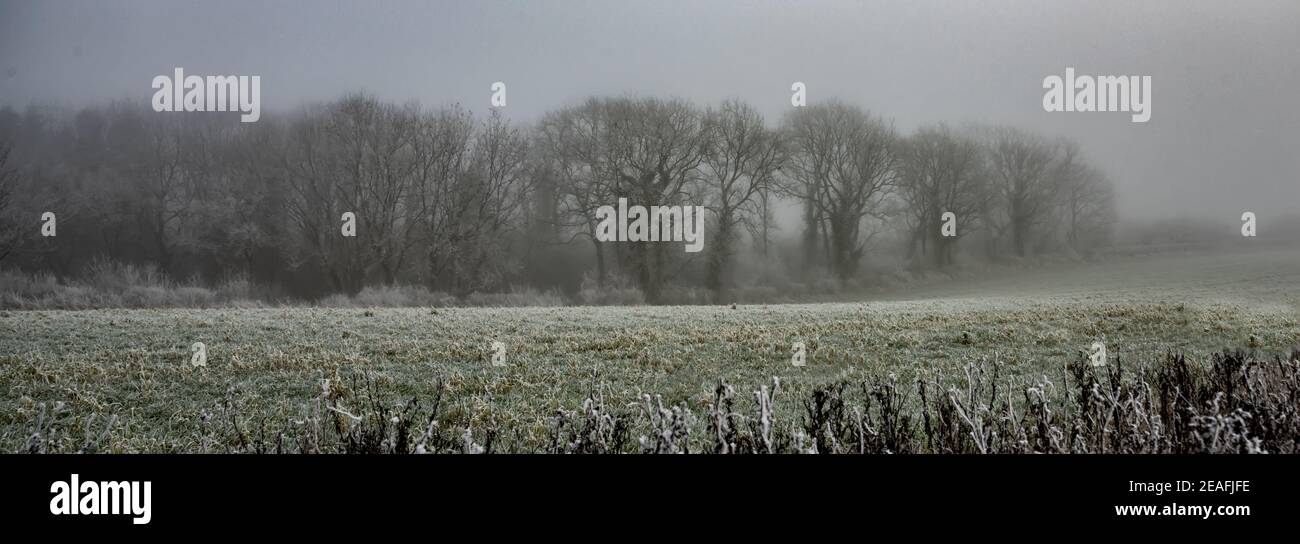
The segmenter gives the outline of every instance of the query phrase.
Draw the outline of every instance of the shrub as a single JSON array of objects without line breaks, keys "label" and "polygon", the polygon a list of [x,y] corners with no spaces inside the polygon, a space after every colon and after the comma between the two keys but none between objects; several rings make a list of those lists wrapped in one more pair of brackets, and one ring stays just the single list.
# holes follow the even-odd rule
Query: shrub
[{"label": "shrub", "polygon": [[[1098,369],[1083,359],[1066,364],[1059,377],[1009,378],[999,363],[973,363],[956,374],[904,384],[891,375],[821,384],[799,398],[786,398],[779,378],[744,395],[721,379],[700,414],[686,403],[668,404],[659,395],[643,394],[639,403],[612,405],[598,392],[608,387],[598,384],[577,409],[558,409],[543,437],[524,439],[531,431],[512,429],[494,420],[484,423],[454,411],[442,411],[445,392],[440,379],[429,402],[384,393],[367,373],[321,380],[318,397],[294,416],[277,422],[251,414],[233,391],[213,411],[202,414],[201,451],[272,453],[489,453],[500,450],[563,453],[958,453],[1300,453],[1300,351],[1287,358],[1260,359],[1243,353],[1216,355],[1205,365],[1171,353],[1160,361],[1131,370],[1120,363]],[[790,403],[801,408],[798,418],[779,420],[775,403]],[[46,437],[26,447],[26,451],[63,451],[73,446],[50,446]],[[50,437],[50,418],[39,416],[32,436]],[[109,441],[101,432],[89,444]]]}]

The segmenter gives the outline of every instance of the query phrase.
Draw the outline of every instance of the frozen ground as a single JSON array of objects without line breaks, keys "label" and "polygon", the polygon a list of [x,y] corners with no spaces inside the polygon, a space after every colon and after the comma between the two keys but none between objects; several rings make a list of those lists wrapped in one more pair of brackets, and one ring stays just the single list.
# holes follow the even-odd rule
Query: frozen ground
[{"label": "frozen ground", "polygon": [[[727,307],[474,308],[460,309],[337,309],[12,311],[0,315],[0,447],[16,450],[44,404],[63,403],[79,422],[91,414],[118,416],[113,447],[123,451],[193,451],[202,413],[234,397],[273,421],[292,417],[319,394],[321,380],[364,371],[394,396],[426,395],[437,379],[446,381],[449,423],[506,423],[540,437],[556,409],[573,408],[591,391],[600,391],[612,405],[633,403],[645,392],[663,394],[665,402],[704,405],[720,377],[746,392],[778,375],[792,396],[828,380],[889,372],[905,380],[956,371],[970,361],[997,359],[1021,375],[1056,375],[1095,340],[1104,337],[1110,353],[1131,363],[1160,357],[1171,349],[1198,358],[1226,348],[1282,353],[1300,345],[1300,251],[1273,249],[1214,255],[1182,255],[1123,260],[1104,265],[1062,266],[966,282],[913,286],[884,293],[869,302]],[[203,341],[209,354],[206,369],[190,366],[190,345]],[[791,348],[796,341],[807,344],[807,366],[791,366]],[[505,344],[505,367],[491,365],[492,341]],[[800,407],[778,404],[778,412]]]}]

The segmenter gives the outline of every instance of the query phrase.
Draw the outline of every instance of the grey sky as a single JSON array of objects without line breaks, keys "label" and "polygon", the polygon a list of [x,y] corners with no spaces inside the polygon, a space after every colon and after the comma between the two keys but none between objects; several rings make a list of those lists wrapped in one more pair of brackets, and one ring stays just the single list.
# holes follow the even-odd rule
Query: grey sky
[{"label": "grey sky", "polygon": [[[1004,1],[728,2],[718,1],[342,2],[158,1],[0,2],[0,104],[21,108],[34,101],[73,107],[120,98],[149,99],[151,78],[181,65],[190,74],[261,75],[263,110],[283,109],[361,89],[393,101],[417,100],[428,106],[459,101],[477,112],[487,108],[492,81],[508,83],[509,116],[531,122],[542,112],[594,94],[681,96],[703,104],[734,95],[752,102],[774,121],[789,108],[790,83],[805,81],[811,102],[836,96],[892,118],[904,132],[928,122],[1001,122],[1079,139],[1086,153],[1121,185],[1123,215],[1189,213],[1235,222],[1243,209],[1258,212],[1262,229],[1269,215],[1294,210],[1300,202],[1300,1]],[[1125,113],[1044,113],[1042,79],[1069,66],[1089,75],[1152,75],[1152,119],[1146,124],[1131,123]]]}]

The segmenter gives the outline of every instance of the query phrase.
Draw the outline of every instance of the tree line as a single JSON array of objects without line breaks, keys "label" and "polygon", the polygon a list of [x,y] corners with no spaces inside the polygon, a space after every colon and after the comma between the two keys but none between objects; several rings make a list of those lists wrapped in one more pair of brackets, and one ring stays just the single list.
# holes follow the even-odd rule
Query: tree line
[{"label": "tree line", "polygon": [[[155,113],[143,104],[121,102],[69,112],[50,108],[0,109],[0,266],[74,279],[94,263],[108,261],[148,265],[177,280],[210,285],[231,277],[249,278],[281,297],[311,300],[334,293],[354,294],[369,286],[416,285],[457,296],[524,288],[573,293],[581,289],[636,289],[648,303],[671,301],[673,289],[700,289],[714,302],[728,302],[739,287],[821,281],[861,283],[875,264],[886,263],[909,270],[950,269],[962,261],[1007,261],[1062,251],[1088,257],[1107,244],[1116,209],[1113,185],[1103,172],[1085,161],[1077,143],[1004,126],[953,127],[938,123],[902,135],[889,120],[841,100],[794,108],[774,123],[739,99],[701,106],[680,98],[594,97],[547,113],[533,124],[514,123],[498,108],[477,116],[459,104],[431,109],[357,94],[284,114],[267,113],[258,123],[238,123],[237,115]],[[597,209],[623,198],[640,205],[703,205],[708,211],[704,252],[687,255],[673,244],[652,242],[609,243],[596,240]],[[356,215],[356,237],[340,235],[340,217],[347,211]],[[49,210],[57,216],[57,235],[43,237],[41,215]]]}]

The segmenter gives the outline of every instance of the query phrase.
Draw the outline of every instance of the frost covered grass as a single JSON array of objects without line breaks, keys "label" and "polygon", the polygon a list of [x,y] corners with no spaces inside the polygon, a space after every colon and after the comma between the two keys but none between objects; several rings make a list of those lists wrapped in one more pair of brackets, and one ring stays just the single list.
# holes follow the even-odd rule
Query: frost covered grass
[{"label": "frost covered grass", "polygon": [[[34,421],[57,405],[78,439],[110,421],[106,451],[193,451],[200,449],[206,415],[222,405],[238,405],[248,424],[303,420],[303,408],[319,401],[322,380],[338,384],[362,374],[388,402],[440,395],[443,427],[511,429],[507,440],[528,448],[545,445],[559,411],[579,409],[595,394],[607,408],[629,409],[653,401],[703,414],[712,401],[719,379],[746,396],[779,378],[784,400],[771,407],[780,419],[798,418],[800,399],[829,384],[891,376],[901,384],[960,376],[971,362],[998,363],[1004,378],[1022,380],[1059,376],[1097,337],[1105,336],[1111,356],[1136,364],[1163,361],[1168,351],[1184,352],[1195,365],[1208,366],[1212,354],[1227,347],[1251,347],[1265,353],[1285,353],[1300,342],[1300,325],[1293,311],[1259,311],[1243,305],[1144,302],[1096,303],[1022,300],[1018,301],[835,304],[794,306],[456,309],[297,309],[8,312],[1,315],[0,384],[8,392],[0,402],[0,431],[6,451],[21,450]],[[189,347],[194,341],[207,344],[207,368],[191,367]],[[790,365],[791,345],[798,340],[807,343],[808,363],[803,368]],[[492,366],[492,340],[506,344],[505,367]]]},{"label": "frost covered grass", "polygon": [[[1254,268],[1240,278],[1212,277],[1194,284],[1172,280],[1164,291],[1133,277],[1125,290],[1074,290],[1061,294],[971,296],[955,293],[919,300],[793,305],[513,308],[296,308],[38,311],[0,311],[0,447],[5,451],[107,451],[140,452],[242,451],[289,450],[353,451],[327,438],[367,429],[350,439],[357,450],[396,448],[396,430],[405,424],[402,446],[437,451],[600,451],[592,444],[618,442],[617,451],[670,450],[683,444],[656,439],[676,429],[691,429],[691,451],[711,450],[710,413],[720,402],[720,382],[745,420],[730,427],[761,443],[764,429],[786,449],[809,449],[817,437],[802,425],[810,418],[807,403],[831,402],[827,388],[842,387],[851,393],[844,410],[863,409],[871,387],[891,381],[908,399],[910,415],[922,419],[919,384],[930,383],[932,396],[965,383],[973,364],[1015,393],[1011,409],[1022,417],[1026,388],[1045,387],[1061,395],[1077,386],[1069,371],[1094,341],[1104,337],[1111,359],[1122,359],[1127,378],[1153,380],[1172,353],[1183,354],[1197,384],[1212,382],[1216,353],[1241,349],[1260,354],[1243,360],[1285,364],[1300,340],[1297,276],[1285,269]],[[207,367],[190,366],[190,346],[197,341],[207,345]],[[807,366],[791,366],[793,343],[807,345]],[[505,344],[505,366],[492,366],[494,340]],[[1256,373],[1252,379],[1280,380],[1291,374]],[[768,394],[766,425],[758,398]],[[922,432],[920,419],[913,419],[912,436]],[[1213,394],[1192,407],[1204,411]],[[604,443],[576,438],[602,435]],[[310,428],[319,442],[304,441]],[[1069,419],[1058,423],[1068,437]],[[1104,368],[1097,383],[1108,383]]]}]

